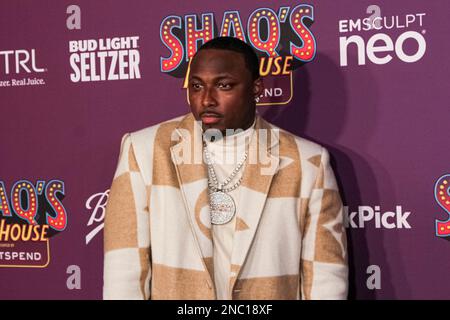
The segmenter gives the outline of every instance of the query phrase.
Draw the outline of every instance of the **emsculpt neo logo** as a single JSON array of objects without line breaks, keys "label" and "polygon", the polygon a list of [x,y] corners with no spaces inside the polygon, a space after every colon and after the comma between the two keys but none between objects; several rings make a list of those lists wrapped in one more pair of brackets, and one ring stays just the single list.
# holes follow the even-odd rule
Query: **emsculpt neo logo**
[{"label": "emsculpt neo logo", "polygon": [[389,63],[395,58],[407,63],[413,63],[419,61],[425,55],[427,46],[425,38],[426,31],[424,28],[424,21],[426,17],[426,13],[420,13],[400,15],[382,16],[380,7],[376,6],[370,6],[366,12],[372,14],[364,18],[348,19],[340,20],[338,25],[340,36],[339,40],[340,52],[340,66],[348,66],[349,64],[366,65],[368,61],[374,64],[383,65]]}]

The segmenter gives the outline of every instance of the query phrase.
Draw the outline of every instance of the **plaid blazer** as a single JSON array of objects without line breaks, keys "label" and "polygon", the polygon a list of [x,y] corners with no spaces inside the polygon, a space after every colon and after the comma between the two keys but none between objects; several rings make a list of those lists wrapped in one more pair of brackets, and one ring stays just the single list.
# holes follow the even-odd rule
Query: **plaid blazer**
[{"label": "plaid blazer", "polygon": [[[104,238],[104,299],[216,299],[214,284],[213,246],[209,213],[206,165],[202,161],[202,135],[197,132],[192,113],[123,136],[118,165],[111,187],[105,215]],[[346,237],[343,225],[343,209],[333,172],[329,164],[329,154],[323,147],[278,128],[257,116],[254,132],[267,132],[267,138],[256,134],[249,146],[249,159],[256,156],[267,161],[249,161],[244,168],[243,179],[239,188],[241,203],[238,209],[231,260],[229,299],[347,299],[348,275]],[[198,161],[179,161],[187,157]]]}]

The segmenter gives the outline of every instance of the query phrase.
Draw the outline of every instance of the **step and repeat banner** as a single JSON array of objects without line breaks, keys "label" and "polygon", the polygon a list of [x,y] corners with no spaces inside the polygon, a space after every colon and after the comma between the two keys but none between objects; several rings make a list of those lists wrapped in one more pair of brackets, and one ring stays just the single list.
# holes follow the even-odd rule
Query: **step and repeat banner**
[{"label": "step and repeat banner", "polygon": [[349,0],[271,1],[165,1],[158,3],[144,0],[122,1],[91,1],[8,0],[0,2],[0,299],[101,299],[103,270],[103,220],[109,189],[118,160],[121,137],[125,134],[189,112],[184,85],[189,60],[203,42],[221,35],[235,36],[252,45],[259,55],[266,87],[257,109],[264,118],[286,130],[324,145],[330,152],[345,206],[345,223],[348,233],[350,276],[350,299],[450,299],[450,256],[450,131],[449,40],[448,42],[450,2],[443,0],[353,1]]}]

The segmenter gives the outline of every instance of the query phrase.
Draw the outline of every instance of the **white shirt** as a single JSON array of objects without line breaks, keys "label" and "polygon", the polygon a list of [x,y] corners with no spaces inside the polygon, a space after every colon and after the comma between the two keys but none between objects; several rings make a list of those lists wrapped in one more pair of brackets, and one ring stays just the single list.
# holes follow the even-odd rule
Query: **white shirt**
[{"label": "white shirt", "polygon": [[[228,290],[229,292],[229,285],[231,257],[236,221],[236,215],[239,210],[239,204],[240,188],[239,187],[227,193],[234,199],[236,207],[236,213],[231,221],[222,225],[212,225],[213,251],[214,277],[217,299],[220,300],[225,300],[229,299]],[[254,131],[255,121],[252,126],[247,129],[213,142],[206,141],[206,143],[215,172],[219,183],[224,182],[231,174],[239,162],[243,159],[244,155]],[[245,169],[245,164],[232,180],[225,188],[233,186],[241,177]]]}]

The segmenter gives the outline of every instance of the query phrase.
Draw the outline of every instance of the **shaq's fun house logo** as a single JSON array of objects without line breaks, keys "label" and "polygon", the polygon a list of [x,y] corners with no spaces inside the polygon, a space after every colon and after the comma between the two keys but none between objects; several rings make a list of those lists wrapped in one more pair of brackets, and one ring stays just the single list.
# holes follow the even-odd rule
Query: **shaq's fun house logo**
[{"label": "shaq's fun house logo", "polygon": [[286,104],[292,99],[292,71],[304,64],[313,60],[317,50],[315,38],[310,28],[314,21],[314,7],[306,4],[300,4],[294,7],[281,7],[276,11],[270,8],[257,8],[249,16],[245,17],[238,11],[225,11],[221,17],[217,17],[214,13],[190,14],[184,16],[171,15],[164,18],[160,26],[160,37],[164,46],[168,49],[168,53],[160,58],[160,71],[176,77],[185,77],[184,88],[187,87],[187,78],[189,62],[202,44],[218,36],[232,36],[238,38],[252,46],[260,57],[260,73],[265,79],[265,89],[258,105],[273,105]]},{"label": "shaq's fun house logo", "polygon": [[398,60],[407,63],[415,63],[422,59],[426,51],[427,46],[425,38],[426,32],[425,25],[426,17],[426,13],[412,13],[393,15],[383,15],[380,7],[376,5],[370,5],[365,12],[368,16],[339,20],[338,24],[340,52],[340,66],[345,67],[349,65],[365,65],[369,63],[380,65],[386,64],[394,60]]},{"label": "shaq's fun house logo", "polygon": [[38,181],[34,184],[26,180],[21,180],[14,183],[9,192],[4,182],[0,180],[0,267],[46,267],[50,262],[49,238],[65,230],[67,223],[67,214],[62,202],[65,195],[64,182],[59,180],[43,181]]},{"label": "shaq's fun house logo", "polygon": [[450,237],[450,174],[445,174],[438,179],[435,184],[434,191],[435,199],[438,204],[447,214],[447,220],[435,220],[435,231],[437,237]]}]

